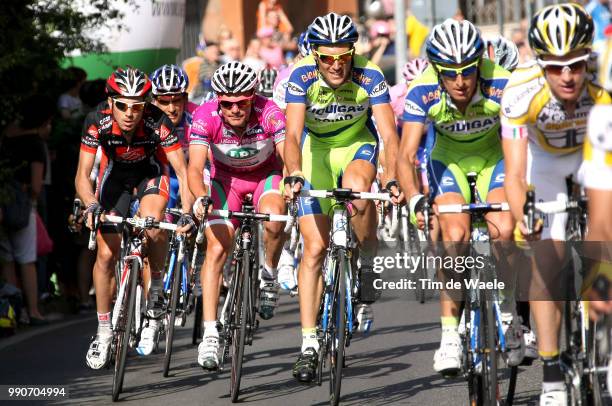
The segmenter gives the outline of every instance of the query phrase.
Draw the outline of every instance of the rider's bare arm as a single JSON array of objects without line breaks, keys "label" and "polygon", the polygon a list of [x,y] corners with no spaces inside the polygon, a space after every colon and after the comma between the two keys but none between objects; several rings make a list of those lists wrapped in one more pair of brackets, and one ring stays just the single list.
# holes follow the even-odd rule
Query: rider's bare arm
[{"label": "rider's bare arm", "polygon": [[179,191],[181,199],[182,209],[184,213],[190,213],[194,199],[192,194],[188,185],[187,173],[187,169],[185,161],[185,157],[182,149],[179,148],[173,151],[166,152],[167,159],[173,168],[177,176],[179,183]]},{"label": "rider's bare arm", "polygon": [[80,152],[78,166],[75,181],[75,186],[77,195],[86,207],[97,201],[97,200],[94,194],[94,190],[90,179],[90,175],[95,162],[95,153],[93,154],[87,151],[81,150]]},{"label": "rider's bare arm", "polygon": [[513,217],[518,222],[522,222],[523,216],[523,207],[528,186],[526,181],[527,159],[527,153],[528,137],[519,139],[502,138],[502,146],[504,155],[505,173],[504,187]]},{"label": "rider's bare arm", "polygon": [[396,179],[396,165],[398,145],[398,139],[393,111],[389,103],[381,103],[372,106],[372,110],[376,123],[377,128],[379,133],[382,138],[384,145],[385,163],[384,170],[386,179]]},{"label": "rider's bare arm", "polygon": [[295,103],[288,103],[286,111],[287,122],[286,127],[286,136],[284,146],[283,158],[287,172],[290,174],[301,170],[301,164],[300,141],[305,122],[306,106],[305,104]]},{"label": "rider's bare arm", "polygon": [[[417,122],[405,122],[402,131],[402,138],[400,144],[396,168],[398,177],[401,187],[405,194],[407,199],[420,193],[415,173],[416,157],[421,138],[423,135],[425,124]],[[385,143],[385,150],[387,149]]]},{"label": "rider's bare arm", "polygon": [[187,175],[189,188],[195,197],[199,197],[208,195],[207,189],[204,183],[204,168],[205,168],[208,155],[209,147],[205,145],[197,144],[191,144],[189,147],[189,161]]}]

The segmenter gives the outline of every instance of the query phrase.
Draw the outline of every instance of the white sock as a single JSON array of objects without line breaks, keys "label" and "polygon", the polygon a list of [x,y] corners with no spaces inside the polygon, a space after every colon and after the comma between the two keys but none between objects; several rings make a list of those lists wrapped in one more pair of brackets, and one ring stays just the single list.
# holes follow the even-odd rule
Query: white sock
[{"label": "white sock", "polygon": [[306,332],[303,331],[302,336],[302,341],[301,352],[303,352],[308,348],[314,348],[318,353],[319,349],[319,343],[317,339],[316,333]]},{"label": "white sock", "polygon": [[566,386],[564,382],[558,381],[560,382],[542,382],[542,392],[545,393],[550,391],[554,391],[565,390]]},{"label": "white sock", "polygon": [[111,313],[110,312],[106,313],[97,313],[98,319],[98,328],[97,332],[98,336],[104,337],[108,337],[112,336]]},{"label": "white sock", "polygon": [[265,264],[262,273],[262,279],[271,280],[275,280],[277,279],[277,275],[278,273],[277,268],[273,268]]},{"label": "white sock", "polygon": [[217,324],[217,320],[212,320],[214,321],[204,321],[204,332],[203,337],[210,336],[214,336],[218,337]]}]

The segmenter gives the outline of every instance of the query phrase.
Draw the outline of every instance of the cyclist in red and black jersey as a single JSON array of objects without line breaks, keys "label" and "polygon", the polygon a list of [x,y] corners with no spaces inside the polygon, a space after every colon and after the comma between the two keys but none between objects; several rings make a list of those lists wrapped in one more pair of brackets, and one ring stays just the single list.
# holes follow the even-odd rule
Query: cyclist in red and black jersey
[{"label": "cyclist in red and black jersey", "polygon": [[[193,199],[187,186],[185,159],[171,120],[158,108],[146,102],[145,98],[151,88],[151,83],[145,74],[135,68],[118,69],[108,78],[106,87],[108,99],[86,117],[84,125],[76,181],[76,191],[87,207],[87,224],[91,228],[94,214],[102,211],[122,216],[129,216],[131,200],[135,190],[140,202],[138,216],[143,217],[151,216],[161,221],[168,200],[169,192],[169,181],[160,162],[165,157],[159,156],[161,149],[177,174],[184,214],[179,219],[180,231],[185,232],[194,224],[190,213]],[[118,226],[103,225],[97,237],[98,251],[93,273],[98,315],[98,329],[86,356],[87,365],[93,369],[101,369],[108,361],[112,334],[110,318],[112,293],[111,284],[114,266],[120,251],[121,234]],[[147,326],[143,329],[137,350],[142,355],[150,354],[153,349],[163,307],[162,275],[166,250],[166,235],[158,230],[148,230],[147,235],[150,276],[145,271],[145,287],[150,277],[151,282],[147,298]],[[102,150],[103,155],[100,166],[96,190],[94,191],[89,179],[98,147]]]}]

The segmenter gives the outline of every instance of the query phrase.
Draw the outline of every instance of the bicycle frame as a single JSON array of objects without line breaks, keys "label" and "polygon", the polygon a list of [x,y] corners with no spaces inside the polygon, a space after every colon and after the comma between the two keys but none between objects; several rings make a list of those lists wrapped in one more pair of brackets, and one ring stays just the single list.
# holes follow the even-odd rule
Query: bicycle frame
[{"label": "bicycle frame", "polygon": [[390,201],[390,195],[386,193],[377,193],[355,192],[344,187],[331,190],[300,190],[300,197],[331,198],[336,200],[333,210],[329,246],[323,269],[324,287],[319,316],[317,334],[318,338],[321,343],[319,351],[319,368],[317,374],[317,384],[322,384],[322,368],[328,353],[330,358],[330,401],[333,406],[338,404],[340,396],[345,347],[349,346],[352,335],[353,325],[353,298],[352,291],[357,288],[351,264],[352,252],[355,245],[352,235],[348,213],[350,200],[361,199]]},{"label": "bicycle frame", "polygon": [[[468,381],[470,399],[473,401],[480,396],[484,396],[484,402],[496,402],[498,385],[497,378],[497,359],[496,351],[506,352],[506,344],[502,324],[498,290],[481,292],[475,284],[471,284],[469,288],[464,285],[465,293],[463,317],[465,322],[466,336],[466,355],[464,375]],[[508,210],[508,205],[503,203],[485,203],[480,201],[476,185],[476,173],[471,172],[466,175],[470,189],[470,203],[438,206],[438,210],[441,214],[448,213],[468,213],[470,217],[470,249],[477,255],[483,257],[488,265],[488,270],[471,268],[468,276],[470,280],[488,281],[493,279],[491,273],[495,271],[485,216],[487,212]],[[512,367],[507,402],[512,403],[516,378],[516,367]],[[486,368],[492,368],[492,373],[488,374],[493,381],[483,383],[477,372],[479,366],[482,372]],[[483,320],[493,318],[494,332],[491,334]],[[475,393],[474,382],[480,386],[480,393]],[[483,361],[483,354],[489,359],[486,366]],[[487,343],[491,338],[494,342]],[[482,378],[488,375],[482,373]]]}]

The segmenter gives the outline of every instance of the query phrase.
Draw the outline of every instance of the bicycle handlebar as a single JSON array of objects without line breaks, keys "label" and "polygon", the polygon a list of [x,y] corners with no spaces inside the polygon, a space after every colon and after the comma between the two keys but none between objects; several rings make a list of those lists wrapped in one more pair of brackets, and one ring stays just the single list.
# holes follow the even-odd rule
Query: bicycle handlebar
[{"label": "bicycle handlebar", "polygon": [[391,201],[391,195],[387,193],[358,192],[354,192],[350,189],[344,188],[338,188],[331,190],[300,190],[299,197],[331,198],[338,200],[370,200]]},{"label": "bicycle handlebar", "polygon": [[150,221],[150,219],[137,217],[133,218],[126,218],[119,216],[109,215],[105,215],[104,220],[109,223],[122,224],[126,223],[131,225],[136,228],[143,229],[149,229],[154,228],[171,231],[176,231],[178,225],[171,223],[156,221]]},{"label": "bicycle handlebar", "polygon": [[509,211],[510,209],[509,205],[506,201],[501,203],[482,203],[460,204],[453,204],[439,205],[437,206],[439,214],[462,213],[473,213],[478,212],[485,213],[490,212]]}]

